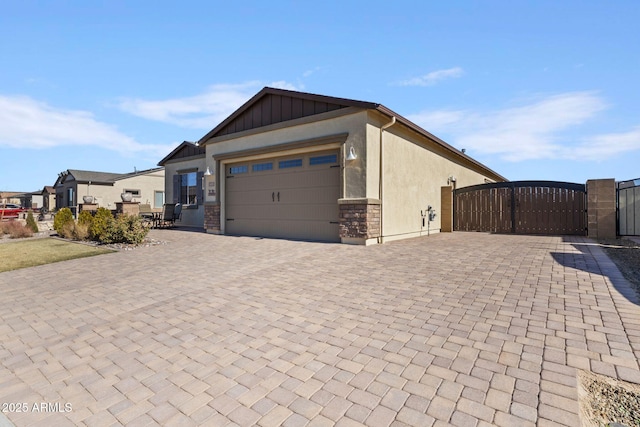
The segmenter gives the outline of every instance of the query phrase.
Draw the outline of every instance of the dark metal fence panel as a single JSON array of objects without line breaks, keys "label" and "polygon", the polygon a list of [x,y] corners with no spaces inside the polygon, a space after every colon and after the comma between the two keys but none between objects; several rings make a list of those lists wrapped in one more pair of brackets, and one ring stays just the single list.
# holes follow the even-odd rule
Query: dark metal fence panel
[{"label": "dark metal fence panel", "polygon": [[460,231],[477,231],[502,233],[561,235],[586,235],[586,205],[585,186],[580,184],[542,181],[520,181],[518,182],[494,183],[462,188],[454,191],[454,229]]},{"label": "dark metal fence panel", "polygon": [[618,220],[619,234],[625,236],[640,236],[640,186],[636,186],[623,188],[618,187]]}]

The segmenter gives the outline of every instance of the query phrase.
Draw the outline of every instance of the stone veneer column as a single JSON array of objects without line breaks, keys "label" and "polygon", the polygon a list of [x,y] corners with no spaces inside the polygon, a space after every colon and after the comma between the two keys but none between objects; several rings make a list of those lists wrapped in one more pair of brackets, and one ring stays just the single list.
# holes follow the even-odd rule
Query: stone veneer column
[{"label": "stone veneer column", "polygon": [[370,240],[380,236],[380,201],[376,199],[371,199],[363,198],[361,199],[339,199],[339,223],[340,237],[344,243],[352,243],[363,244],[374,243]]},{"label": "stone veneer column", "polygon": [[599,179],[595,180],[588,180],[586,185],[587,189],[587,207],[588,237],[593,238],[616,238],[616,188],[614,179]]},{"label": "stone veneer column", "polygon": [[220,206],[219,201],[214,203],[205,203],[204,208],[204,227],[206,232],[216,234],[221,234]]}]

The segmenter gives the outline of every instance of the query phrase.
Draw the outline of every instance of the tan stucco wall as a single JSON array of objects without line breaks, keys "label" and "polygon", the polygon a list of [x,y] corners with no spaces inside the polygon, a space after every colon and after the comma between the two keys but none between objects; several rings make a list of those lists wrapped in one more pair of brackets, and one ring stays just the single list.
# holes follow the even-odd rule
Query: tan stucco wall
[{"label": "tan stucco wall", "polygon": [[[379,196],[380,142],[380,127],[389,122],[390,117],[373,110],[368,111],[351,108],[340,112],[332,112],[226,136],[217,137],[206,142],[206,156],[210,169],[215,170],[216,200],[221,206],[221,226],[224,233],[224,172],[226,164],[241,160],[250,160],[327,149],[327,145],[290,149],[285,148],[277,152],[242,155],[242,150],[253,150],[333,135],[349,133],[342,147],[343,182],[342,199],[366,199],[377,200]],[[399,122],[383,132],[384,160],[384,184],[382,224],[383,241],[387,241],[439,232],[441,209],[441,187],[449,184],[448,177],[455,177],[457,188],[484,183],[488,179],[479,166],[451,152]],[[423,226],[421,212],[425,213],[430,204],[435,210],[437,215],[434,221]],[[358,159],[345,163],[344,155],[353,146]],[[228,153],[235,153],[232,158]]]},{"label": "tan stucco wall", "polygon": [[154,196],[154,191],[164,191],[164,170],[159,170],[147,174],[134,176],[116,181],[114,186],[93,184],[89,186],[88,184],[77,184],[77,204],[83,204],[83,196],[90,195],[96,199],[96,203],[101,207],[112,209],[116,209],[116,203],[121,201],[121,193],[126,189],[136,189],[140,191],[140,197],[136,197],[132,201],[136,202],[153,204]]},{"label": "tan stucco wall", "polygon": [[[441,187],[449,184],[449,177],[455,177],[457,188],[484,183],[487,176],[472,169],[472,165],[467,164],[431,141],[406,128],[403,124],[396,124],[383,132],[383,152],[384,156],[383,171],[382,223],[383,242],[439,232],[441,227]],[[422,217],[430,204],[436,213],[435,221],[430,222],[426,219],[423,227]],[[377,129],[376,143],[379,144],[379,119],[373,115],[370,126]],[[369,177],[368,182],[372,182],[372,190],[377,191],[376,178]],[[372,164],[369,171],[379,170]],[[389,122],[388,117],[383,122]]]},{"label": "tan stucco wall", "polygon": [[[190,159],[180,159],[165,164],[165,176],[164,180],[165,194],[165,202],[171,203],[173,195],[173,176],[177,174],[179,170],[185,170],[194,169],[203,173],[206,169],[206,161],[204,157]],[[183,207],[181,220],[177,225],[192,227],[204,227],[204,200],[199,205],[195,206]]]}]

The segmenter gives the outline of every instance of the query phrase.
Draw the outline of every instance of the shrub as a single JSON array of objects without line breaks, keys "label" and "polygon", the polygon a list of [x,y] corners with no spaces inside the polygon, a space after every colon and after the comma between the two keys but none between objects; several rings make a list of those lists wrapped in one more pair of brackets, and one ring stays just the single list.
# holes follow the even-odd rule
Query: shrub
[{"label": "shrub", "polygon": [[29,211],[26,220],[26,225],[31,229],[33,233],[37,233],[39,231],[38,226],[34,218],[32,211]]},{"label": "shrub", "polygon": [[54,218],[54,230],[60,234],[63,227],[68,223],[73,223],[74,221],[72,212],[69,208],[65,207],[58,211]]},{"label": "shrub", "polygon": [[73,234],[72,236],[74,240],[88,240],[89,236],[89,224],[80,222],[80,219],[75,225],[73,230]]},{"label": "shrub", "polygon": [[103,236],[110,225],[114,220],[113,216],[110,210],[101,207],[98,208],[89,228],[89,234],[92,239],[98,241],[103,241]]},{"label": "shrub", "polygon": [[28,227],[24,225],[20,222],[15,220],[11,220],[7,222],[1,224],[2,234],[9,234],[10,238],[14,239],[19,238],[31,237],[33,235],[33,231]]},{"label": "shrub", "polygon": [[65,222],[58,231],[57,230],[59,236],[66,239],[73,239],[74,237],[75,222],[73,221],[69,221],[71,222]]},{"label": "shrub", "polygon": [[138,215],[128,215],[124,214],[119,216],[108,225],[100,240],[104,243],[123,243],[138,244],[143,242],[149,231],[149,229],[142,221]]},{"label": "shrub", "polygon": [[93,216],[90,211],[81,211],[78,217],[78,224],[88,225],[87,226],[88,230],[90,228],[92,223],[93,223]]}]

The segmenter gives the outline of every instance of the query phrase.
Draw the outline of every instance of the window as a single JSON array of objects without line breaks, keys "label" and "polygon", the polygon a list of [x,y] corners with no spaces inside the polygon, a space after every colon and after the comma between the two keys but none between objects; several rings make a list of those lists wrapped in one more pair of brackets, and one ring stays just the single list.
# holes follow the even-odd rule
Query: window
[{"label": "window", "polygon": [[141,196],[141,191],[138,189],[124,189],[123,193],[124,192],[126,193],[130,193],[136,198],[140,198]]},{"label": "window", "polygon": [[273,168],[273,163],[269,162],[270,163],[266,163],[254,164],[252,167],[252,171],[255,172],[272,170]]},{"label": "window", "polygon": [[301,167],[302,165],[302,159],[293,159],[291,160],[287,160],[279,161],[279,167],[280,169],[296,167]]},{"label": "window", "polygon": [[180,174],[180,192],[179,199],[178,203],[187,204],[196,204],[197,202],[196,198],[197,192],[197,172],[192,172],[190,173]]},{"label": "window", "polygon": [[233,175],[236,174],[240,174],[249,172],[248,171],[248,166],[246,165],[242,165],[240,166],[233,166],[229,168],[229,173]]},{"label": "window", "polygon": [[337,163],[337,156],[338,155],[335,154],[331,155],[325,155],[321,156],[311,157],[309,163],[311,165],[315,165],[326,164]]},{"label": "window", "polygon": [[164,192],[160,191],[155,191],[154,194],[154,206],[155,208],[159,208],[163,206],[164,202]]},{"label": "window", "polygon": [[73,206],[74,198],[74,189],[72,188],[68,188],[67,191],[67,206]]}]

